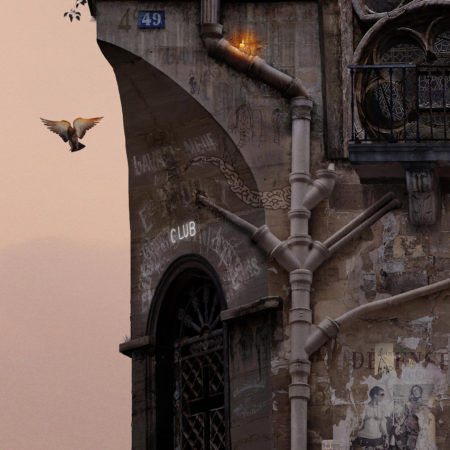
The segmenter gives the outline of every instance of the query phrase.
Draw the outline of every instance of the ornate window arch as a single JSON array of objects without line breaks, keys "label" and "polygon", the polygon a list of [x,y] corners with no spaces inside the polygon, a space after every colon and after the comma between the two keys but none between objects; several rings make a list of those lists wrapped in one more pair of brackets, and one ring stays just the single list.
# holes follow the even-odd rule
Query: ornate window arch
[{"label": "ornate window arch", "polygon": [[[355,104],[357,115],[355,119],[352,140],[398,142],[440,140],[448,140],[450,136],[449,128],[450,114],[450,19],[446,16],[438,16],[431,4],[429,9],[414,15],[406,13],[395,19],[384,18],[371,28],[358,47],[355,53],[356,70],[352,71],[355,93]],[[415,5],[410,3],[411,8]]]},{"label": "ornate window arch", "polygon": [[446,175],[445,164],[450,158],[450,7],[448,0],[353,0],[354,9],[360,20],[360,31],[362,35],[350,65],[351,93],[350,103],[351,125],[351,138],[349,144],[349,157],[363,181],[387,179],[396,180],[405,177],[409,200],[409,219],[413,225],[433,225],[439,218],[439,176]]},{"label": "ornate window arch", "polygon": [[158,450],[216,450],[229,448],[228,377],[227,332],[225,324],[220,318],[220,313],[226,307],[223,293],[217,277],[211,266],[203,259],[195,255],[189,255],[178,260],[170,267],[164,276],[155,297],[158,304],[157,320],[154,324],[155,342],[155,369],[156,445]]}]

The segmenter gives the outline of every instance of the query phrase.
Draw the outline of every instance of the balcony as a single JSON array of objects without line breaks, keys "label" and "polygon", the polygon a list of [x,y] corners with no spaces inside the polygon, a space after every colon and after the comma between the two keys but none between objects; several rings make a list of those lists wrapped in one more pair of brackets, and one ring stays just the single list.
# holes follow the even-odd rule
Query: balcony
[{"label": "balcony", "polygon": [[[411,211],[417,211],[417,204],[411,204],[412,200],[431,194],[436,205],[440,178],[450,178],[450,66],[401,64],[388,65],[350,65],[351,91],[351,139],[349,143],[349,157],[360,177],[362,182],[379,182],[405,179],[410,196],[410,218],[413,223],[419,225],[435,223],[437,216],[435,207],[427,209],[427,218],[412,215]],[[434,210],[430,216],[430,209]]]},{"label": "balcony", "polygon": [[450,161],[450,66],[422,65],[403,65],[354,65],[349,67],[352,87],[351,94],[351,139],[349,145],[350,161],[357,164],[367,162],[427,162]]}]

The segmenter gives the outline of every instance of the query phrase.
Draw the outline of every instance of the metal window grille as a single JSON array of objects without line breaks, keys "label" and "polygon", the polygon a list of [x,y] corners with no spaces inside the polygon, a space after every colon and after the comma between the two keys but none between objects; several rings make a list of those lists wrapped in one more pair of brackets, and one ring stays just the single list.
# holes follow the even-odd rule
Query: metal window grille
[{"label": "metal window grille", "polygon": [[199,287],[188,289],[186,306],[178,311],[179,329],[179,334],[174,343],[174,360],[175,382],[174,404],[175,420],[174,428],[175,450],[214,450],[227,449],[227,424],[225,398],[225,359],[224,332],[220,318],[220,302],[214,287],[208,284],[204,284]]},{"label": "metal window grille", "polygon": [[393,143],[403,142],[440,141],[450,141],[450,66],[402,64],[389,64],[387,65],[355,65],[349,67],[352,85],[351,97],[352,143],[388,142]]}]

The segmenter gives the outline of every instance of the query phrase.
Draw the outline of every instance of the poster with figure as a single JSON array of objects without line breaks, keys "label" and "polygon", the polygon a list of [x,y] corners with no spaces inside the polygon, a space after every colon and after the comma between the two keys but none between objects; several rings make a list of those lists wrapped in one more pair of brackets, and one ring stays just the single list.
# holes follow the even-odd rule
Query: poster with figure
[{"label": "poster with figure", "polygon": [[433,404],[433,384],[397,384],[392,387],[392,392],[387,392],[385,388],[377,385],[372,387],[369,392],[369,399],[365,406],[359,422],[359,427],[351,443],[351,450],[383,450],[388,449],[395,450],[437,450],[435,442],[435,418],[431,411]]},{"label": "poster with figure", "polygon": [[436,450],[435,439],[435,424],[434,417],[430,410],[433,400],[433,385],[429,384],[400,384],[394,386],[393,394],[394,402],[392,415],[389,421],[390,449],[412,450],[414,449],[421,450]]},{"label": "poster with figure", "polygon": [[357,450],[382,450],[387,448],[389,443],[387,424],[390,413],[385,400],[385,389],[380,386],[373,386],[369,392],[369,400],[364,409],[360,422],[360,426],[355,439],[352,442],[352,449]]}]

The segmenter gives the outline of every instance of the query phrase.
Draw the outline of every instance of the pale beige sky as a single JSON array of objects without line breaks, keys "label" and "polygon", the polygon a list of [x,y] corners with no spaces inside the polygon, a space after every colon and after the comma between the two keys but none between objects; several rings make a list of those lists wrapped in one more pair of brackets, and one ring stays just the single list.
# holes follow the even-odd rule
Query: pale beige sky
[{"label": "pale beige sky", "polygon": [[[0,450],[124,450],[130,448],[130,361],[118,353],[118,344],[129,331],[129,240],[127,166],[119,95],[113,71],[97,47],[95,24],[90,18],[87,6],[81,7],[82,19],[71,24],[62,14],[75,4],[75,0],[22,0],[2,2],[0,21],[2,68],[0,72],[1,99],[0,206],[1,215],[0,270]],[[68,145],[44,127],[39,118],[72,120],[78,116],[89,117],[104,116],[103,120],[84,137],[85,150],[70,154]]]}]

